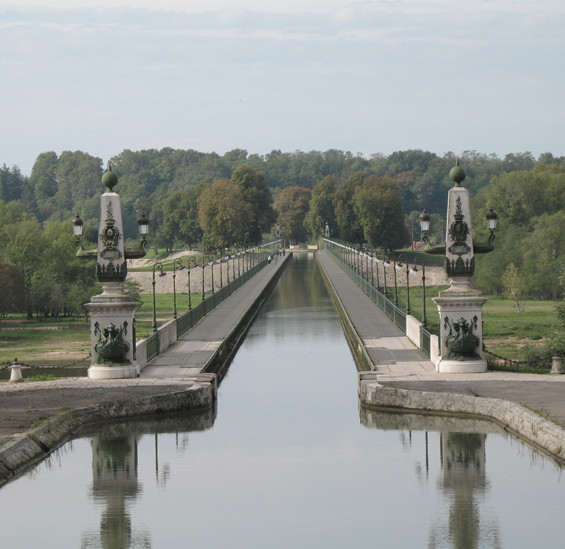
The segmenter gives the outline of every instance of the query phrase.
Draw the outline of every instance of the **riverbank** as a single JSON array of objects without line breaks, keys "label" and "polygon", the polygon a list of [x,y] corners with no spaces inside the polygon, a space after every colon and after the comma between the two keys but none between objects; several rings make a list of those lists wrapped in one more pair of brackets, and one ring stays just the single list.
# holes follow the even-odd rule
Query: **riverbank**
[{"label": "riverbank", "polygon": [[535,447],[548,454],[561,464],[565,464],[565,376],[490,372],[482,374],[438,374],[427,356],[414,345],[336,264],[325,252],[319,252],[316,257],[324,273],[326,283],[340,314],[349,343],[357,362],[365,371],[360,373],[359,396],[361,405],[371,408],[470,417],[493,421]]}]

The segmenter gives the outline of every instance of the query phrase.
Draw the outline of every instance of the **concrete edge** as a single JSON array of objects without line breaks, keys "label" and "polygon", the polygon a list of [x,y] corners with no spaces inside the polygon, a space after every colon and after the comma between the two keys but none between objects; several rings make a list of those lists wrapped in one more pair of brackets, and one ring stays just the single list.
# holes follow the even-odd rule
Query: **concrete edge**
[{"label": "concrete edge", "polygon": [[0,452],[0,486],[39,462],[87,426],[110,420],[187,410],[207,410],[215,404],[215,383],[196,383],[185,389],[152,396],[133,397],[127,400],[111,401],[67,411],[50,418],[37,427],[20,434],[15,435],[5,444]]},{"label": "concrete edge", "polygon": [[320,260],[317,251],[315,257],[327,289],[335,306],[346,337],[347,342],[353,355],[356,364],[359,371],[368,371],[373,370],[373,363],[363,343],[362,339],[359,335],[350,319],[344,306],[333,284],[327,274]]},{"label": "concrete edge", "polygon": [[565,430],[531,410],[519,404],[501,399],[489,398],[441,392],[435,392],[401,389],[384,386],[373,380],[359,378],[359,397],[361,405],[371,408],[384,408],[403,411],[471,417],[495,422],[509,432],[550,456],[561,464],[565,464]]}]

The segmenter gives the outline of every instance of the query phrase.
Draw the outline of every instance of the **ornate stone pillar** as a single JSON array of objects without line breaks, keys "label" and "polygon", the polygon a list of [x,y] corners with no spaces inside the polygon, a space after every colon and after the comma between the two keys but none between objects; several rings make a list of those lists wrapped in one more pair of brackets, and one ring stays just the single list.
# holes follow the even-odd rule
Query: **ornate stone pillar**
[{"label": "ornate stone pillar", "polygon": [[[121,203],[119,195],[112,190],[118,181],[110,166],[101,179],[107,190],[101,195],[98,246],[96,251],[84,251],[81,246],[77,255],[96,259],[96,268],[98,280],[102,285],[102,293],[91,298],[90,302],[85,305],[90,314],[91,346],[92,361],[88,373],[89,378],[104,379],[129,378],[138,377],[140,370],[136,363],[135,341],[135,312],[140,304],[123,293],[123,283],[127,275],[127,259],[145,256],[145,237],[148,221],[143,215],[139,222],[142,238],[139,250],[125,251]],[[75,227],[83,225],[78,215],[72,222]],[[78,230],[77,241],[81,234]]]},{"label": "ornate stone pillar", "polygon": [[[451,285],[449,289],[440,292],[438,297],[433,299],[438,308],[440,327],[440,357],[436,366],[437,372],[448,373],[478,373],[487,371],[487,365],[483,355],[482,330],[482,308],[488,299],[481,296],[481,292],[471,287],[471,278],[474,272],[476,253],[485,253],[493,250],[494,230],[496,223],[496,214],[491,210],[487,215],[491,235],[488,242],[483,244],[475,243],[472,237],[470,203],[468,189],[460,185],[466,176],[465,171],[458,164],[450,171],[450,176],[456,185],[449,190],[448,198],[446,240],[445,245],[431,246],[425,235],[426,246],[423,250],[429,253],[445,255],[445,268]],[[425,211],[420,218],[424,223],[429,220],[429,215]]]}]

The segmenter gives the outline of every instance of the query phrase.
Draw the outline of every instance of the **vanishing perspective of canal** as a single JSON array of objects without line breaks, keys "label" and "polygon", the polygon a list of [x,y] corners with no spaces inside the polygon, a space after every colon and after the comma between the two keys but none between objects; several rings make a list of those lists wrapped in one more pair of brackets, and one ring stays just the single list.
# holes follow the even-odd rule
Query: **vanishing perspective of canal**
[{"label": "vanishing perspective of canal", "polygon": [[405,548],[562,547],[565,494],[560,468],[550,460],[486,422],[360,410],[357,398],[357,373],[338,318],[312,255],[298,254],[290,262],[233,361],[219,389],[217,409],[203,414],[186,414],[103,425],[69,442],[30,472],[0,488],[1,547],[74,548],[358,548]]}]

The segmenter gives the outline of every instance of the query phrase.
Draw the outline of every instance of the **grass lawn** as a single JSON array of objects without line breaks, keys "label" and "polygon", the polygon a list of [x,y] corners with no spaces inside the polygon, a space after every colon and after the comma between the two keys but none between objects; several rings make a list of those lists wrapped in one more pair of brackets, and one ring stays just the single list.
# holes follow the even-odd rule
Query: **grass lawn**
[{"label": "grass lawn", "polygon": [[[24,315],[10,315],[8,319],[0,321],[0,364],[9,365],[16,356],[20,362],[33,366],[63,366],[82,361],[87,364],[89,351],[89,322],[85,320],[76,321],[26,320]],[[525,312],[518,312],[512,300],[486,296],[489,300],[484,307],[484,336],[486,348],[491,352],[509,359],[519,359],[518,349],[527,344],[540,345],[551,331],[554,318],[554,308],[558,301],[524,301]],[[152,334],[153,309],[152,294],[141,295],[142,303],[136,314],[137,339],[143,339]],[[156,299],[156,315],[158,327],[173,318],[173,294],[157,294]],[[429,330],[437,334],[438,326],[437,308],[432,300],[440,288],[426,287],[426,312]],[[423,306],[422,286],[410,288],[411,315],[421,320]],[[177,317],[188,311],[187,294],[177,294]],[[400,310],[406,310],[406,290],[398,288]],[[201,294],[191,294],[191,303],[194,308],[201,300]],[[388,288],[389,299],[394,300],[394,288]]]},{"label": "grass lawn", "polygon": [[[525,306],[523,312],[518,311],[513,300],[496,296],[486,296],[488,300],[483,309],[483,333],[485,346],[489,351],[509,359],[519,359],[519,348],[527,344],[538,345],[550,334],[554,320],[555,312],[555,306],[561,301],[525,301],[520,304]],[[433,333],[439,334],[439,320],[436,306],[432,299],[437,296],[439,291],[448,287],[426,287],[426,312],[428,329]],[[410,297],[411,315],[422,321],[423,299],[422,286],[410,288]],[[406,290],[398,288],[399,306],[401,310],[406,311]],[[391,293],[389,289],[389,299],[394,300],[394,287]]]}]

